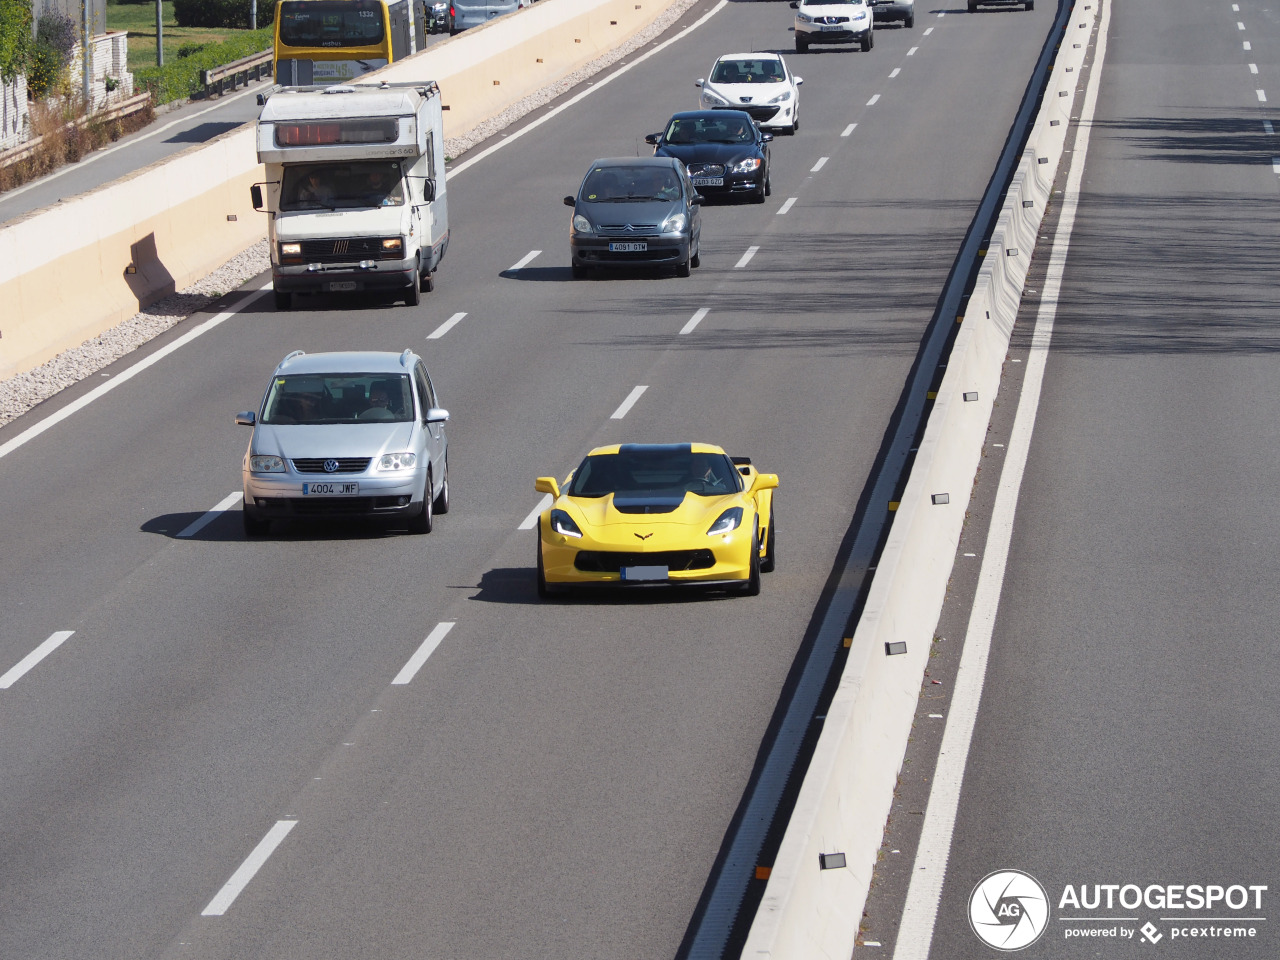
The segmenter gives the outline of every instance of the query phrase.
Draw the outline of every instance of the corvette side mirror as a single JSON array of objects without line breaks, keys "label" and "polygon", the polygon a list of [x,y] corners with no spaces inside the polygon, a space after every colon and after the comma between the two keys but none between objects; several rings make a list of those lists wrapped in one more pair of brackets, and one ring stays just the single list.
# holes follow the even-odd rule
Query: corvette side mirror
[{"label": "corvette side mirror", "polygon": [[557,480],[553,477],[541,477],[536,479],[535,484],[535,489],[539,492],[549,494],[554,498],[558,498],[560,494],[560,489]]},{"label": "corvette side mirror", "polygon": [[757,492],[769,489],[774,489],[778,487],[779,483],[779,479],[777,474],[772,474],[758,473],[751,487],[751,492]]}]

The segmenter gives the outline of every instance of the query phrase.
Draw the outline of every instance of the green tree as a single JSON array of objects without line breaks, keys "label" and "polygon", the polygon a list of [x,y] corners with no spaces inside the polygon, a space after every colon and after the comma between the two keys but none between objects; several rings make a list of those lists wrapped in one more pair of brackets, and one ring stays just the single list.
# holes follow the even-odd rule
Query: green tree
[{"label": "green tree", "polygon": [[0,80],[11,83],[17,75],[25,72],[33,45],[31,0],[0,0]]}]

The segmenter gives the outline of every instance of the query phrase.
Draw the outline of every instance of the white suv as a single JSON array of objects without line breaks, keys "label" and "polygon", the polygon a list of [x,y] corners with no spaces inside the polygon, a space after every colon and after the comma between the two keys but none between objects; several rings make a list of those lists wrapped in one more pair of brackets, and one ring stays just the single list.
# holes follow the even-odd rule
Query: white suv
[{"label": "white suv", "polygon": [[795,19],[795,43],[797,52],[806,52],[811,44],[848,43],[859,43],[862,51],[869,51],[874,44],[873,13],[866,0],[792,0],[790,6],[797,11]]}]

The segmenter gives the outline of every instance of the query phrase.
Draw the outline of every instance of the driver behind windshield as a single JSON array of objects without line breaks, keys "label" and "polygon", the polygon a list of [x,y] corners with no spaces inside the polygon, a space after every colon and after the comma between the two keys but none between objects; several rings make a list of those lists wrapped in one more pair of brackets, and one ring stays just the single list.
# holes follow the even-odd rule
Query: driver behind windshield
[{"label": "driver behind windshield", "polygon": [[593,202],[666,200],[675,200],[680,198],[680,187],[675,172],[669,168],[640,166],[616,168],[594,168],[588,176],[581,191],[583,199]]}]

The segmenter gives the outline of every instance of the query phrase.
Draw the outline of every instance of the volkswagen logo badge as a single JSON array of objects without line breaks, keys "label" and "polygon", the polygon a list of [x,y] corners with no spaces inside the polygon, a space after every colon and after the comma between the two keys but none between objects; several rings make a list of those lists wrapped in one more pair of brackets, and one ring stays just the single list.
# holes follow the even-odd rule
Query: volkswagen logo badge
[{"label": "volkswagen logo badge", "polygon": [[337,471],[339,467],[339,462],[335,459],[326,459],[323,464],[323,468],[326,473],[332,473]]}]

